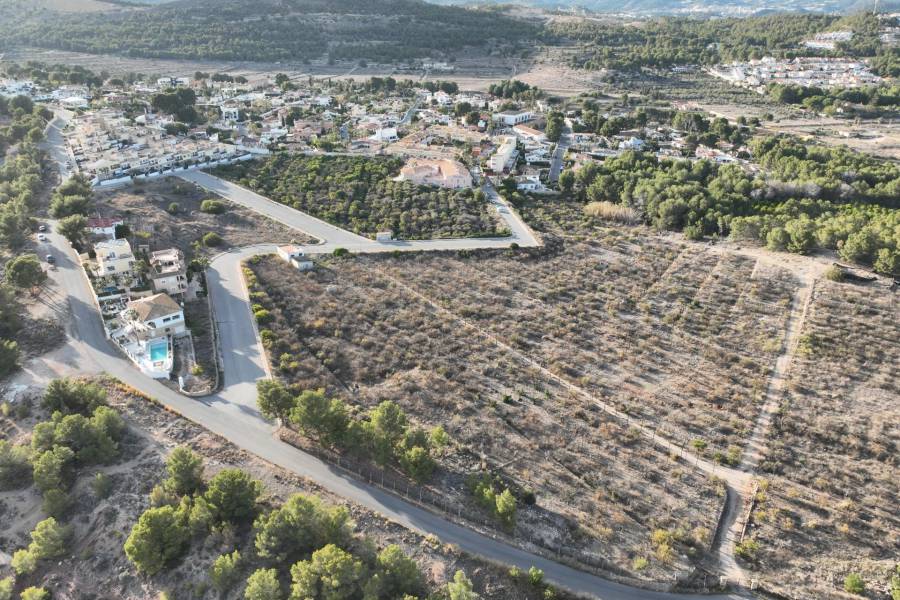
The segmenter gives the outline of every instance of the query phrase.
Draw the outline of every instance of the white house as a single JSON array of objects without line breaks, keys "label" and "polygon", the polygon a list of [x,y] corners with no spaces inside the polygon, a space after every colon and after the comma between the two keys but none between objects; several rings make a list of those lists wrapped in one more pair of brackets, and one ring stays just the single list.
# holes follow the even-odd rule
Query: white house
[{"label": "white house", "polygon": [[397,129],[394,127],[379,128],[369,139],[373,141],[388,143],[397,141],[399,138]]},{"label": "white house", "polygon": [[186,332],[183,310],[180,305],[164,292],[154,295],[129,302],[124,316],[134,332],[139,338],[147,340],[166,336],[178,336]]},{"label": "white house", "polygon": [[114,239],[94,244],[94,250],[96,257],[96,268],[95,275],[102,277],[108,275],[112,275],[131,274],[135,263],[135,258],[129,243],[126,239]]},{"label": "white house", "polygon": [[223,122],[230,123],[238,122],[240,119],[240,109],[236,107],[222,107],[221,109]]},{"label": "white house", "polygon": [[300,247],[293,245],[285,245],[277,247],[277,252],[278,256],[301,271],[313,270],[314,266],[314,263],[306,257],[303,251]]},{"label": "white house", "polygon": [[525,125],[519,124],[513,127],[513,131],[517,137],[525,141],[536,142],[540,143],[546,141],[546,133]]},{"label": "white house", "polygon": [[510,135],[503,138],[501,143],[497,150],[489,159],[489,169],[495,173],[501,173],[513,166],[517,153],[517,146],[516,139]]},{"label": "white house", "polygon": [[187,271],[183,253],[176,248],[152,252],[149,259],[150,267],[148,275],[151,281],[153,292],[174,295],[184,294],[188,288]]},{"label": "white house", "polygon": [[111,240],[116,239],[115,231],[117,226],[124,226],[124,220],[116,218],[99,217],[87,218],[85,229],[95,236],[104,236]]},{"label": "white house", "polygon": [[513,111],[505,111],[496,113],[492,115],[492,118],[495,123],[499,123],[506,126],[514,126],[534,119],[534,115],[531,111],[525,110],[515,110]]},{"label": "white house", "polygon": [[636,137],[632,137],[627,140],[621,141],[618,146],[620,150],[632,150],[639,151],[643,149],[645,145],[644,141]]}]

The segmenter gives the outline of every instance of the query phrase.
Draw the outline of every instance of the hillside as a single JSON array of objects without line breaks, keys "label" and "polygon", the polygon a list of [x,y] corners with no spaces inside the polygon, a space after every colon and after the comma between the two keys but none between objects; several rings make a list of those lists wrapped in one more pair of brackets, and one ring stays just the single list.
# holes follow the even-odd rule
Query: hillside
[{"label": "hillside", "polygon": [[63,12],[22,0],[0,0],[0,47],[28,46],[90,53],[162,58],[193,58],[260,61],[308,61],[327,57],[334,60],[363,59],[384,62],[430,57],[451,59],[454,53],[472,45],[484,48],[513,47],[534,36],[537,30],[528,23],[489,11],[432,5],[420,0],[383,0],[375,3],[361,0],[264,0],[250,4],[236,0],[186,0],[152,7],[126,8],[120,4],[115,10],[86,13]]}]

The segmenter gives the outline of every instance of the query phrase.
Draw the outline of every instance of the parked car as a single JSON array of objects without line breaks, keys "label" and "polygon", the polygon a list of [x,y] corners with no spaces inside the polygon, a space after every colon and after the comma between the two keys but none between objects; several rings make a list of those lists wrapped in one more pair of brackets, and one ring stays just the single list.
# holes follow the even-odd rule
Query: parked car
[{"label": "parked car", "polygon": [[46,242],[48,238],[47,237],[44,233],[39,233],[37,237],[39,241],[44,242]]},{"label": "parked car", "polygon": [[49,254],[46,255],[46,260],[48,264],[55,264],[55,258],[53,255]]},{"label": "parked car", "polygon": [[47,226],[42,224],[42,225],[39,226],[39,232],[46,232],[47,230]]}]

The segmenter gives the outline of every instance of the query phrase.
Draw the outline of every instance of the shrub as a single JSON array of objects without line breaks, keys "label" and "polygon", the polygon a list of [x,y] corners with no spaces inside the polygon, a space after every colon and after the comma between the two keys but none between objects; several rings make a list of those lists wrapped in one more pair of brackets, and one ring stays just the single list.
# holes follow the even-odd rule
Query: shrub
[{"label": "shrub", "polygon": [[208,232],[202,237],[201,241],[204,247],[217,247],[222,245],[223,241],[222,237],[218,234],[214,232]]},{"label": "shrub", "polygon": [[72,531],[70,527],[59,524],[55,518],[51,517],[38,523],[31,534],[32,541],[28,549],[37,560],[62,557],[67,553]]},{"label": "shrub", "polygon": [[831,265],[825,270],[824,275],[828,280],[836,282],[843,282],[845,279],[845,274],[843,270],[836,265]]},{"label": "shrub", "polygon": [[367,569],[360,560],[356,559],[349,553],[332,544],[329,544],[313,553],[310,560],[297,562],[291,567],[292,587],[292,598],[298,599],[317,598],[348,599],[360,596]]},{"label": "shrub", "polygon": [[157,508],[151,508],[144,512],[132,529],[124,547],[125,553],[139,571],[151,575],[157,573],[168,563],[182,554],[188,540],[189,533],[185,525],[170,505]]},{"label": "shrub", "polygon": [[207,199],[202,201],[200,208],[201,211],[206,213],[218,215],[224,213],[227,207],[224,202],[218,200],[212,199]]},{"label": "shrub", "polygon": [[21,592],[20,597],[21,600],[49,600],[50,596],[48,591],[43,588],[33,586],[25,589]]},{"label": "shrub", "polygon": [[37,559],[32,552],[26,549],[19,549],[12,555],[11,565],[17,575],[27,575],[32,573],[36,570],[37,564]]},{"label": "shrub", "polygon": [[246,587],[244,593],[245,600],[281,600],[284,598],[278,578],[277,570],[273,569],[258,569],[248,578]]},{"label": "shrub", "polygon": [[207,491],[204,497],[214,509],[216,516],[218,520],[238,524],[252,518],[255,512],[257,499],[263,490],[259,481],[252,479],[250,475],[238,469],[226,469],[221,471],[210,480]]},{"label": "shrub", "polygon": [[0,600],[12,600],[13,592],[15,581],[12,576],[5,577],[7,578],[0,579]]},{"label": "shrub", "polygon": [[536,587],[541,586],[543,583],[544,574],[543,571],[534,566],[530,567],[528,572],[529,580],[530,584]]},{"label": "shrub", "polygon": [[74,413],[91,414],[98,407],[106,404],[106,392],[96,384],[66,378],[64,379],[55,379],[49,383],[42,399],[42,406],[50,412],[60,411],[65,415]]},{"label": "shrub", "polygon": [[643,557],[635,557],[632,562],[632,566],[633,570],[637,571],[641,571],[649,566],[649,562],[647,558]]},{"label": "shrub", "polygon": [[592,217],[629,224],[639,223],[640,219],[640,215],[632,208],[607,201],[589,202],[583,209],[585,214]]},{"label": "shrub", "polygon": [[105,473],[97,472],[91,482],[91,486],[92,490],[97,497],[101,499],[108,497],[112,488],[112,481]]},{"label": "shrub", "polygon": [[166,489],[178,495],[190,495],[201,489],[203,482],[203,462],[201,457],[185,446],[179,446],[174,449],[167,459],[166,468],[169,476],[164,483]]},{"label": "shrub", "polygon": [[844,580],[844,588],[846,592],[858,595],[861,595],[865,594],[865,583],[860,574],[856,573],[849,573]]},{"label": "shrub", "polygon": [[239,574],[238,570],[241,563],[241,554],[236,550],[230,554],[222,554],[213,563],[210,574],[210,578],[215,589],[222,593],[226,592],[236,584],[239,578]]}]

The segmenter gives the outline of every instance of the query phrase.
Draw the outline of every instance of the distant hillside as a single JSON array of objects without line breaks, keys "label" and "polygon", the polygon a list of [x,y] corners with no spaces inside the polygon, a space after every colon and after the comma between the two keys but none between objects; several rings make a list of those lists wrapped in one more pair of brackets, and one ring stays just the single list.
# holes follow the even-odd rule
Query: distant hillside
[{"label": "distant hillside", "polygon": [[[679,14],[737,16],[759,15],[780,12],[807,12],[846,13],[872,8],[875,0],[711,0],[707,1],[695,0],[515,0],[511,2],[507,0],[432,0],[437,3],[447,5],[468,5],[481,6],[511,4],[534,6],[547,9],[554,9],[608,13],[625,13],[637,16],[654,16]],[[880,10],[896,10],[900,5],[897,0],[889,2],[879,1]]]},{"label": "distant hillside", "polygon": [[539,32],[534,25],[495,12],[429,4],[420,0],[226,0],[183,0],[155,6],[85,14],[57,12],[27,0],[0,0],[0,47],[28,46],[94,53],[163,58],[192,58],[261,61],[304,61],[327,56],[334,59],[363,59],[387,62],[429,57],[448,57],[469,46],[503,46],[511,51]]}]

